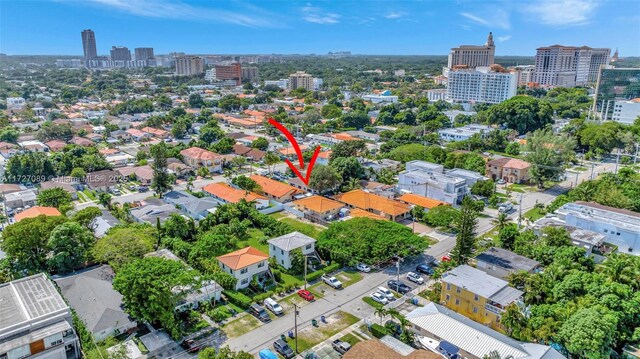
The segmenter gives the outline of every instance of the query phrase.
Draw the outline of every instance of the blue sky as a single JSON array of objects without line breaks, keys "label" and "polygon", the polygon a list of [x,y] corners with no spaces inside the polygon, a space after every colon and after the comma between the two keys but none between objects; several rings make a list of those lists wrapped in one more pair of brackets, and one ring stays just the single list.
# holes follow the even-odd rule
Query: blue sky
[{"label": "blue sky", "polygon": [[116,0],[0,0],[0,52],[11,54],[59,54],[80,55],[82,51],[80,31],[89,27],[95,31],[99,54],[107,54],[112,45],[135,47],[154,47],[157,54],[179,51],[190,53],[309,53],[324,54],[329,51],[348,50],[355,54],[408,54],[427,55],[446,54],[450,48],[462,44],[481,44],[485,42],[487,33],[493,30],[497,55],[534,55],[536,47],[556,44],[619,48],[621,56],[640,56],[640,1],[590,0],[419,1],[307,1],[267,0],[258,1]]}]

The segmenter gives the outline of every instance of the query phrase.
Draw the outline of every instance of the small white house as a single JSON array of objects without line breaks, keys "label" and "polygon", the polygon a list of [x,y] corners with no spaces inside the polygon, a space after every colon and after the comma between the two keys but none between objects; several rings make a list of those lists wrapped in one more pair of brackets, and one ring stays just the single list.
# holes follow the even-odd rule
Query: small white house
[{"label": "small white house", "polygon": [[280,265],[287,269],[291,268],[291,262],[290,253],[294,250],[300,248],[303,255],[309,255],[315,253],[315,244],[316,240],[297,231],[278,237],[274,238],[268,241],[269,245],[269,256],[275,258]]},{"label": "small white house", "polygon": [[268,263],[269,256],[257,249],[250,246],[218,257],[217,258],[220,266],[222,270],[232,275],[238,280],[236,284],[236,290],[248,287],[252,280],[256,276],[261,277],[268,273],[269,268]]}]

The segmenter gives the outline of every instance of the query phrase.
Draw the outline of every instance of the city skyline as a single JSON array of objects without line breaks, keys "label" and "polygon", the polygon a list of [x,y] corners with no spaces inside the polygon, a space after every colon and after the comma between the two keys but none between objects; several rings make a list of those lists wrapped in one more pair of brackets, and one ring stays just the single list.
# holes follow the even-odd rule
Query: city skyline
[{"label": "city skyline", "polygon": [[223,54],[324,54],[331,51],[350,51],[355,54],[446,55],[451,48],[463,44],[482,45],[488,32],[493,31],[496,45],[496,56],[535,56],[536,48],[554,45],[618,48],[621,56],[640,56],[640,3],[629,1],[606,2],[593,0],[537,1],[521,5],[506,1],[476,2],[426,2],[420,1],[392,2],[266,2],[207,2],[151,0],[132,1],[114,0],[93,0],[84,2],[64,0],[56,1],[2,2],[0,52],[8,54],[82,56],[83,50],[78,41],[78,31],[91,28],[96,34],[98,55],[108,55],[112,46],[125,46],[129,48],[152,47],[158,55],[175,51],[196,54],[218,53]]}]

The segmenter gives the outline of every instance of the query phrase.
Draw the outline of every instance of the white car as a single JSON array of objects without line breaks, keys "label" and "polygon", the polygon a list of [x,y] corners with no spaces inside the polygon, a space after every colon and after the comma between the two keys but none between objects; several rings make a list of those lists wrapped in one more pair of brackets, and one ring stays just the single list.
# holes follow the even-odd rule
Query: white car
[{"label": "white car", "polygon": [[371,293],[370,296],[373,300],[379,303],[384,305],[388,303],[388,299],[382,294],[379,292],[373,292],[375,293]]},{"label": "white car", "polygon": [[356,269],[362,272],[363,272],[367,273],[371,271],[371,267],[367,265],[364,263],[359,263],[356,267]]},{"label": "white car", "polygon": [[407,279],[413,282],[418,284],[422,284],[424,283],[424,279],[418,274],[414,272],[408,272],[407,275]]},{"label": "white car", "polygon": [[391,300],[395,299],[395,297],[391,291],[388,288],[384,287],[378,287],[376,291],[385,297],[389,300]]}]

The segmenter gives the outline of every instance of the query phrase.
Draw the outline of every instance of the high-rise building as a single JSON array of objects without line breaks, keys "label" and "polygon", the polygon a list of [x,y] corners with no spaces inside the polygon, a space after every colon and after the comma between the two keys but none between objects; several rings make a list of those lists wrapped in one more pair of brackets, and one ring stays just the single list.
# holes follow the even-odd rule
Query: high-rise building
[{"label": "high-rise building", "polygon": [[205,72],[204,67],[204,61],[201,57],[188,55],[186,56],[176,56],[175,60],[176,72],[177,75],[186,75],[188,76],[202,74]]},{"label": "high-rise building", "polygon": [[610,49],[604,48],[593,48],[585,46],[580,47],[556,45],[546,47],[542,47],[537,49],[535,64],[534,77],[535,81],[541,85],[565,87],[583,86],[596,82],[599,68],[609,62]]},{"label": "high-rise building", "polygon": [[298,71],[295,73],[290,75],[289,78],[288,90],[294,90],[301,87],[306,89],[308,91],[314,91],[314,86],[313,75],[307,74],[303,71]]},{"label": "high-rise building", "polygon": [[259,77],[259,72],[257,67],[242,67],[242,81],[246,80],[253,81],[258,79]]},{"label": "high-rise building", "polygon": [[612,119],[615,112],[615,103],[621,101],[629,101],[640,97],[640,68],[615,68],[612,66],[608,65],[601,68],[597,79],[595,95],[592,111],[600,118],[606,120]]},{"label": "high-rise building", "polygon": [[86,60],[92,60],[97,58],[97,53],[96,40],[94,31],[90,29],[86,29],[81,32],[83,46],[84,58]]},{"label": "high-rise building", "polygon": [[518,66],[510,67],[509,70],[516,75],[518,85],[526,85],[534,81],[533,75],[535,70],[535,65],[520,65]]},{"label": "high-rise building", "polygon": [[221,81],[231,80],[235,81],[236,86],[241,85],[242,83],[242,68],[240,63],[235,63],[228,65],[215,65],[214,67],[215,71],[215,75],[214,80]]},{"label": "high-rise building", "polygon": [[138,61],[147,61],[154,58],[154,52],[153,48],[148,47],[144,47],[142,48],[136,48],[134,49],[135,53],[135,60]]},{"label": "high-rise building", "polygon": [[112,46],[112,48],[110,52],[111,57],[110,55],[112,61],[131,61],[131,54],[130,50],[126,47],[122,46]]},{"label": "high-rise building", "polygon": [[449,101],[461,103],[499,103],[508,99],[516,95],[517,91],[517,78],[516,74],[508,72],[498,65],[490,67],[479,67],[475,69],[469,69],[453,70],[449,72],[447,92],[447,97]]},{"label": "high-rise building", "polygon": [[494,64],[495,56],[495,45],[491,31],[488,36],[487,41],[483,46],[471,45],[463,45],[451,49],[448,58],[448,67],[452,68],[455,66],[467,66],[472,68],[479,67],[486,67]]}]

